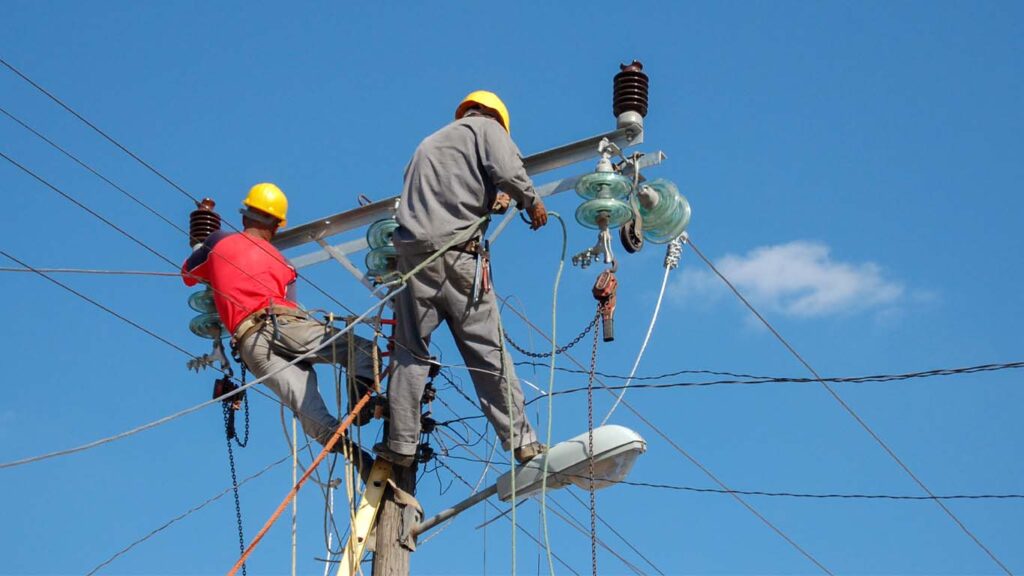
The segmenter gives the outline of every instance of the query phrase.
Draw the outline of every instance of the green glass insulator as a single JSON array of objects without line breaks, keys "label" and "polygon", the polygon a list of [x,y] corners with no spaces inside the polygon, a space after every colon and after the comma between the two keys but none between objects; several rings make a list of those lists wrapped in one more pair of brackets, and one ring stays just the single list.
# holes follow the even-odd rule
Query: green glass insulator
[{"label": "green glass insulator", "polygon": [[394,217],[375,221],[368,229],[366,238],[367,242],[371,249],[375,249],[392,245],[392,239],[395,229],[399,226]]},{"label": "green glass insulator", "polygon": [[643,186],[654,191],[657,195],[657,202],[650,208],[644,208],[644,202],[640,202],[639,212],[643,220],[643,236],[652,243],[663,244],[670,242],[681,234],[686,229],[691,217],[691,207],[686,198],[679,193],[675,184],[665,179],[658,179],[647,183]]},{"label": "green glass insulator", "polygon": [[226,332],[221,324],[218,313],[205,313],[195,317],[190,321],[189,328],[197,336],[213,340],[221,338]]},{"label": "green glass insulator", "polygon": [[619,227],[633,218],[633,212],[629,205],[621,200],[610,198],[595,198],[583,203],[577,208],[575,216],[578,222],[583,226],[594,229],[600,229],[599,218],[607,217],[607,228],[611,229]]},{"label": "green glass insulator", "polygon": [[382,277],[397,269],[397,250],[392,246],[384,246],[374,249],[369,252],[365,258],[365,262],[369,275],[373,277]]},{"label": "green glass insulator", "polygon": [[216,309],[214,301],[214,292],[208,287],[203,290],[194,293],[189,296],[188,303],[189,305],[195,312],[208,313],[216,312]]},{"label": "green glass insulator", "polygon": [[586,199],[607,198],[622,199],[630,192],[632,184],[629,178],[613,172],[595,172],[580,177],[576,185],[575,190],[579,196]]}]

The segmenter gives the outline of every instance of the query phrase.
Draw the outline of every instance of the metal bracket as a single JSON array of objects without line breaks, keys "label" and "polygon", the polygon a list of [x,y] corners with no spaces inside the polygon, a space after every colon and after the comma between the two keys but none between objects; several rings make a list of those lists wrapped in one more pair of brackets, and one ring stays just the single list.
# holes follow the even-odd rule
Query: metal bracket
[{"label": "metal bracket", "polygon": [[584,269],[589,267],[596,259],[601,258],[605,264],[615,264],[615,259],[611,247],[611,235],[608,229],[606,228],[600,231],[598,235],[598,240],[595,245],[577,254],[572,257],[572,264]]}]

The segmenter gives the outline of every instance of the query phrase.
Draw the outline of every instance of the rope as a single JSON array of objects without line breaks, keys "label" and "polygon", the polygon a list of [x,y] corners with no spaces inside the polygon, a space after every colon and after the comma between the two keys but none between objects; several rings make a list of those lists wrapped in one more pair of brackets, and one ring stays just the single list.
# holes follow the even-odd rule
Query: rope
[{"label": "rope", "polygon": [[1012,573],[1006,565],[996,557],[994,553],[941,501],[934,498],[934,493],[913,472],[888,445],[842,398],[832,387],[827,384],[817,372],[753,306],[738,290],[691,241],[690,246],[698,256],[729,288],[737,297],[775,337],[815,378],[840,405],[880,446],[929,497],[933,498],[936,503],[957,526],[1008,575],[1012,576]]},{"label": "rope", "polygon": [[[507,392],[506,398],[509,418],[509,456],[512,473],[510,477],[511,515],[510,519],[512,524],[511,537],[511,576],[515,576],[517,555],[516,550],[516,536],[517,520],[516,515],[517,493],[515,468],[516,470],[515,451],[516,447],[515,436],[515,412],[513,402],[512,388],[507,378],[507,366],[506,351],[504,347],[504,332],[501,320],[498,318],[497,322],[499,334],[499,350],[501,357],[501,370],[500,379],[504,379]],[[521,417],[525,419],[525,405]]]},{"label": "rope", "polygon": [[292,488],[278,507],[251,542],[249,546],[228,573],[228,576],[234,576],[267,532],[298,492],[301,487],[311,475],[313,470],[318,466],[342,436],[348,427],[352,423],[360,409],[368,403],[373,393],[368,392],[360,400],[346,417],[325,445],[315,460],[310,464],[309,468]]},{"label": "rope", "polygon": [[[565,261],[567,246],[567,228],[565,222],[557,212],[548,212],[549,216],[557,219],[561,227],[562,235],[562,242],[558,268],[553,288],[551,324],[552,328],[550,362],[550,371],[548,392],[549,396],[554,391],[556,357],[559,352],[556,342],[558,292]],[[551,549],[550,539],[547,518],[547,490],[548,460],[545,456],[542,472],[540,507],[546,553],[550,576],[554,576],[555,572]],[[545,443],[549,448],[552,444],[553,412],[553,401],[548,402],[546,439]],[[596,325],[597,315],[591,326]],[[524,419],[525,417],[525,403],[524,405]]]},{"label": "rope", "polygon": [[669,278],[670,268],[666,268],[661,285],[654,310],[644,339],[626,382],[609,411],[601,422],[602,426],[606,424],[621,402],[633,378],[644,355],[649,342],[656,322],[658,318],[662,302],[666,289],[667,283]]}]

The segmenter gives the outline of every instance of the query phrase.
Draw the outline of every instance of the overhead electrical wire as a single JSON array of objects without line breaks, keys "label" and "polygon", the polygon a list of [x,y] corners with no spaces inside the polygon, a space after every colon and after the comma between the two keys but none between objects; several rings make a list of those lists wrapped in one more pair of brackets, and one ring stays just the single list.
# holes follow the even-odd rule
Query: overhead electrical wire
[{"label": "overhead electrical wire", "polygon": [[[846,383],[876,383],[961,375],[1012,370],[1024,368],[1024,362],[1009,362],[1005,363],[988,364],[956,368],[948,368],[898,374],[883,374],[863,376],[822,378],[825,382]],[[724,385],[735,385],[739,386],[790,383],[801,384],[818,383],[817,379],[810,378],[761,376],[747,375],[752,379],[737,379],[667,383],[631,384],[629,388],[641,390],[661,390],[677,388],[708,387]],[[553,391],[552,396],[570,395],[585,392],[588,388],[581,386]],[[437,423],[443,425],[483,418],[483,415],[474,415]],[[529,405],[544,399],[547,394],[541,390],[541,395],[526,401],[525,405]],[[612,391],[625,389],[626,385],[605,385],[604,389]],[[663,376],[638,377],[633,380],[655,379]],[[605,375],[610,378],[627,379],[627,376]],[[564,369],[565,372],[580,373],[584,371]],[[669,376],[677,374],[673,371]]]},{"label": "overhead electrical wire", "polygon": [[[905,501],[952,500],[1017,500],[1024,499],[1024,493],[988,494],[990,493],[923,496],[877,493],[873,494],[861,493],[813,493],[786,491],[743,490],[729,490],[681,485],[625,480],[619,480],[611,478],[597,478],[597,480],[607,481],[630,486],[699,493],[719,494],[723,495],[734,494],[753,496],[817,499],[882,500]],[[447,458],[477,463],[484,463],[478,458],[472,458],[447,454]],[[589,477],[581,475],[569,475],[576,478],[585,479]]]},{"label": "overhead electrical wire", "polygon": [[[597,543],[622,562],[635,573],[643,573],[636,566],[627,560],[600,538],[597,538]],[[562,520],[578,531],[582,530],[572,523],[574,522],[582,527],[582,523],[577,519],[567,510],[562,507],[561,509],[572,518],[572,521],[555,513]],[[489,465],[481,459],[477,455],[473,450],[463,446],[464,449],[475,458],[467,460],[485,464],[485,470]],[[503,515],[511,513],[513,507],[518,507],[524,500],[520,500],[519,502],[513,503]],[[551,501],[558,507],[562,506],[553,497]],[[580,532],[589,538],[590,533],[586,531]],[[499,518],[497,517],[490,520],[488,523],[495,521]],[[448,469],[451,470],[449,466],[444,466]],[[623,536],[619,535],[620,539]]]},{"label": "overhead electrical wire", "polygon": [[0,56],[0,63],[9,69],[29,84],[77,118],[103,137],[134,159],[198,205],[199,200],[155,168],[142,159],[94,124],[73,109],[52,93],[31,79]]},{"label": "overhead electrical wire", "polygon": [[[457,479],[470,489],[473,487],[470,483],[442,460],[438,460],[438,464],[447,469]],[[528,531],[521,525],[517,525],[516,528],[528,537],[539,546],[543,546],[543,542]],[[553,557],[568,570],[577,576],[581,575],[576,571],[557,554],[553,552]],[[484,504],[501,513],[502,511],[499,507],[488,500],[483,500]]]},{"label": "overhead electrical wire", "polygon": [[[123,548],[93,568],[85,576],[91,576],[110,564],[136,547],[176,523],[214,503],[233,491],[236,487],[230,486],[219,493],[169,520]],[[255,479],[291,458],[291,453],[271,463],[259,471],[239,481],[237,487],[240,488],[251,480]]]},{"label": "overhead electrical wire", "polygon": [[[706,370],[690,370],[676,371],[657,375],[639,376],[632,377],[633,382],[659,380],[684,374],[703,374],[727,376],[744,379],[698,382],[664,383],[647,386],[653,388],[663,388],[725,384],[795,383],[819,383],[820,381],[838,383],[853,383],[886,382],[923,378],[992,372],[1024,368],[1024,361],[1002,362],[951,368],[943,368],[903,373],[840,377],[825,377],[820,379],[788,376],[787,377],[758,375]],[[630,376],[596,372],[596,374],[605,378],[627,380]],[[586,375],[588,371],[557,367],[556,370],[567,373]],[[632,387],[643,387],[634,383]],[[534,364],[531,362],[515,364]]]},{"label": "overhead electrical wire", "polygon": [[158,211],[151,207],[129,192],[105,176],[52,140],[1,106],[0,107],[0,112],[49,145],[60,152],[83,168],[102,180],[145,209],[158,218],[162,220],[170,226],[187,235],[189,234],[185,229],[179,226]]},{"label": "overhead electrical wire", "polygon": [[[724,490],[731,490],[728,486],[699,461],[685,450],[666,433],[656,426],[645,416],[624,399],[621,404],[637,418],[666,442],[677,452],[698,468]],[[732,493],[732,497],[774,532],[782,538],[792,547],[821,570],[831,576],[833,572],[755,508],[740,495]],[[509,306],[510,310],[522,319],[528,326],[550,342],[552,340],[524,314],[513,306]],[[586,367],[570,353],[568,352],[563,355],[571,361],[581,369]],[[595,381],[603,387],[608,387],[604,381],[595,377]],[[608,391],[614,395],[614,391]]]},{"label": "overhead electrical wire", "polygon": [[[91,128],[194,202],[198,202],[197,198],[185,190],[74,110],[68,105],[0,57],[0,62],[9,69]],[[817,374],[781,336],[738,292],[697,249],[693,247],[698,254],[730,287],[787,348],[804,364],[829,391],[855,418],[930,496],[930,491],[892,451]],[[943,509],[979,547],[983,549],[1005,572],[1010,573],[1005,565],[946,507],[937,501]],[[344,308],[349,309],[311,282],[313,287]],[[29,171],[1,152],[0,155],[23,170]],[[816,561],[820,568],[825,568]]]},{"label": "overhead electrical wire", "polygon": [[[0,109],[5,115],[92,174],[187,237],[191,238],[189,233],[126,189],[113,181],[85,162],[25,122],[1,107]],[[173,261],[160,253],[88,207],[70,195],[23,166],[8,158],[14,164],[67,199],[159,257],[177,270],[178,265]],[[269,289],[263,280],[255,277],[251,273],[228,258],[223,258],[224,261],[253,281]],[[270,253],[263,245],[252,242],[254,246],[276,259],[280,256]],[[336,300],[331,298],[349,312],[355,314],[352,310]],[[238,230],[228,223],[228,227]],[[318,290],[324,291],[318,287],[313,286]],[[215,289],[218,294],[225,295]]]},{"label": "overhead electrical wire", "polygon": [[[99,134],[188,198],[196,205],[200,205],[200,199],[183,188],[165,175],[73,109],[52,93],[40,85],[2,58],[0,58],[1,63],[32,86],[84,123]],[[296,270],[297,276],[305,281],[314,289],[351,314],[355,314],[354,310],[345,305],[307,277]],[[55,147],[98,176],[103,177],[79,160],[76,159],[63,149],[33,130],[32,131]],[[239,229],[229,222],[224,222],[230,228],[238,233]],[[123,192],[144,206],[139,200],[118,187]],[[254,243],[254,245],[266,251],[264,247]],[[156,214],[166,221],[168,219]],[[273,255],[267,250],[267,254]],[[27,128],[29,127],[22,123]]]},{"label": "overhead electrical wire", "polygon": [[699,249],[691,240],[688,244],[696,254],[748,309],[800,363],[806,368],[834,399],[882,448],[904,471],[946,514],[994,563],[1008,575],[1013,575],[1008,567],[940,500],[934,498],[935,494],[930,489],[871,427],[818,373],[803,357],[767,320]]},{"label": "overhead electrical wire", "polygon": [[[0,469],[14,467],[56,457],[80,452],[122,439],[166,423],[232,397],[317,353],[317,352],[345,334],[380,306],[384,304],[403,290],[406,285],[402,285],[383,299],[375,303],[354,322],[322,342],[318,348],[296,357],[278,369],[243,384],[231,392],[123,432],[74,447],[8,462],[0,463]],[[49,277],[48,279],[156,338],[190,355],[190,353],[93,300]],[[21,266],[25,264],[0,250],[0,254],[17,261]]]},{"label": "overhead electrical wire", "polygon": [[180,277],[180,273],[170,272],[119,270],[88,269],[74,268],[46,268],[38,267],[34,269],[13,267],[0,267],[0,272],[12,272],[33,273],[37,271],[50,274],[57,273],[84,274],[90,275],[135,276],[174,277]]}]

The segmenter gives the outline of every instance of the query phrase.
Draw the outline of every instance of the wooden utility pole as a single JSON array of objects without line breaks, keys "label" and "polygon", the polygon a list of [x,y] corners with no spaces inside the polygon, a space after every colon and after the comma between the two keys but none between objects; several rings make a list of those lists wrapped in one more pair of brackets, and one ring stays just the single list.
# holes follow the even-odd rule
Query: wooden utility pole
[{"label": "wooden utility pole", "polygon": [[[376,539],[372,572],[372,576],[408,576],[410,572],[410,550],[401,542],[403,530],[407,532],[412,528],[408,524],[415,518],[409,508],[418,506],[418,504],[408,502],[401,494],[397,494],[390,485],[386,490],[376,526]],[[395,484],[409,495],[415,495],[417,465],[407,467],[394,466],[392,478]]]}]

